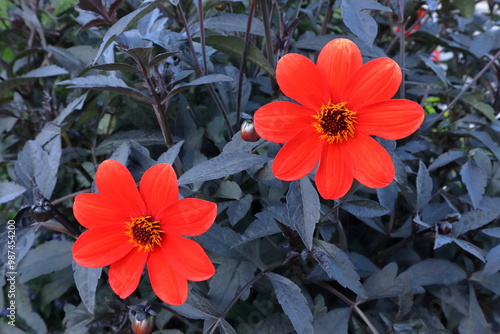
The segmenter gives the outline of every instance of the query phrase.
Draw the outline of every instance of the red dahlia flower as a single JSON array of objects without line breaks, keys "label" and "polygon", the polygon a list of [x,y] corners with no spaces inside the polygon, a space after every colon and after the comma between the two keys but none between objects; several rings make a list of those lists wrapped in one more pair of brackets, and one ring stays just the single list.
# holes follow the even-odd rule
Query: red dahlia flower
[{"label": "red dahlia flower", "polygon": [[199,244],[182,236],[195,236],[204,233],[214,222],[217,211],[216,204],[196,198],[178,199],[178,185],[174,169],[169,164],[158,164],[148,169],[143,175],[138,189],[130,173],[125,166],[115,160],[107,160],[100,165],[96,174],[97,194],[81,194],[76,197],[73,209],[76,218],[87,230],[76,241],[72,250],[75,261],[84,267],[97,268],[111,265],[108,274],[110,286],[121,298],[126,298],[136,289],[146,264],[152,288],[156,295],[166,303],[174,305],[183,304],[187,297],[188,289],[187,280],[196,281],[206,280],[214,275],[215,269],[209,258]]},{"label": "red dahlia flower", "polygon": [[424,115],[423,108],[417,103],[404,99],[391,99],[399,88],[402,78],[400,67],[390,58],[380,58],[370,61],[363,65],[361,53],[354,43],[346,39],[334,39],[322,49],[316,65],[310,59],[298,54],[288,54],[281,58],[277,66],[276,75],[278,83],[283,93],[300,104],[282,101],[271,102],[257,110],[254,116],[255,129],[261,137],[271,142],[286,143],[278,153],[273,164],[273,172],[277,178],[288,181],[300,179],[311,172],[319,161],[319,165],[315,177],[317,188],[323,198],[336,199],[346,194],[355,179],[367,187],[380,188],[388,185],[394,180],[394,165],[389,154],[371,135],[393,140],[405,137],[416,131],[423,121]]}]

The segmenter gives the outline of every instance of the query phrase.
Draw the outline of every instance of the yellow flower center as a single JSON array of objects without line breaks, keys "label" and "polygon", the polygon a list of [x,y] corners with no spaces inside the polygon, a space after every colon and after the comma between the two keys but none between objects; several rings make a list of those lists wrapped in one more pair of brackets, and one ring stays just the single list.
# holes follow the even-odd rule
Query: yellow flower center
[{"label": "yellow flower center", "polygon": [[353,136],[355,128],[354,125],[356,122],[356,112],[349,110],[346,106],[347,102],[341,102],[343,103],[334,104],[330,103],[327,105],[323,105],[319,111],[317,111],[317,115],[311,116],[316,119],[312,124],[321,139],[326,139],[328,144],[339,143]]},{"label": "yellow flower center", "polygon": [[130,237],[129,242],[133,244],[134,247],[138,247],[140,251],[141,250],[149,251],[153,250],[155,245],[161,245],[161,233],[165,233],[161,229],[159,225],[159,221],[155,221],[149,216],[144,216],[146,217],[132,218],[132,222],[127,222],[126,225],[127,230],[125,234]]}]

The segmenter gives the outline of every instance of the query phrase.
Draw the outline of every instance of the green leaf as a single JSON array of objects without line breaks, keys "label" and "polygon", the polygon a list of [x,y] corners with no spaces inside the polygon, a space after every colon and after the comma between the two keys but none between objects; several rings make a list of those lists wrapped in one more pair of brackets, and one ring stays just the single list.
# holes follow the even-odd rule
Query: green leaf
[{"label": "green leaf", "polygon": [[106,33],[103,38],[102,42],[96,55],[94,59],[93,63],[96,63],[103,53],[114,40],[133,24],[153,10],[165,2],[161,0],[145,0],[140,6],[139,8],[124,16],[117,21]]},{"label": "green leaf", "polygon": [[471,107],[479,111],[480,112],[492,122],[496,124],[498,122],[495,116],[495,111],[492,106],[481,101],[473,95],[471,94],[465,94],[459,99],[464,102]]},{"label": "green leaf", "polygon": [[500,227],[493,227],[491,228],[484,229],[481,231],[485,234],[495,238],[500,238]]},{"label": "green leaf", "polygon": [[220,184],[216,196],[221,198],[239,200],[242,196],[242,191],[240,187],[237,182],[227,180],[223,180]]},{"label": "green leaf", "polygon": [[[8,318],[8,315],[5,316],[5,321],[1,321],[0,324],[0,333],[19,334],[27,334],[26,332],[16,327],[15,327],[8,323],[8,322],[12,321]],[[7,307],[8,307],[8,305],[4,306]]]},{"label": "green leaf", "polygon": [[[34,240],[35,240],[35,236],[41,225],[33,225],[28,227],[19,229],[16,230],[16,246],[15,248],[17,265],[23,259],[33,246]],[[5,254],[7,254],[7,243],[4,243],[5,247]]]},{"label": "green leaf", "polygon": [[317,223],[320,217],[320,203],[318,194],[307,176],[291,183],[286,197],[287,205],[287,210],[289,215],[290,227],[294,230],[298,232],[307,249],[311,250],[313,243],[313,234]]},{"label": "green leaf", "polygon": [[349,321],[351,316],[352,311],[352,307],[346,307],[344,308],[336,308],[314,320],[313,324],[314,332],[316,334],[331,334],[333,329],[335,334],[348,334]]},{"label": "green leaf", "polygon": [[50,65],[42,67],[33,70],[19,77],[22,78],[35,78],[48,77],[61,75],[68,74],[68,73],[65,69],[60,67],[56,65]]},{"label": "green leaf", "polygon": [[419,161],[419,168],[416,181],[417,195],[416,210],[420,211],[427,205],[431,197],[432,193],[433,182],[425,165],[420,159]]},{"label": "green leaf", "polygon": [[454,237],[458,237],[460,235],[465,233],[479,228],[489,223],[498,217],[500,213],[500,208],[495,209],[497,210],[491,211],[473,210],[462,214],[459,221],[453,225],[452,233]]},{"label": "green leaf", "polygon": [[68,267],[50,274],[50,282],[44,285],[40,295],[41,303],[42,305],[46,305],[60,297],[73,286],[74,282],[72,273],[72,269],[68,266]]},{"label": "green leaf", "polygon": [[[223,13],[220,15],[214,16],[207,19],[204,23],[204,27],[207,29],[225,31],[232,33],[237,32],[245,33],[247,29],[248,15],[242,14],[227,13]],[[252,20],[250,32],[252,34],[260,36],[265,36],[264,26],[262,21],[258,17],[254,17]]]},{"label": "green leaf", "polygon": [[250,209],[253,201],[253,196],[250,194],[245,194],[242,198],[235,201],[231,201],[228,207],[227,212],[230,224],[234,226],[242,219],[244,218]]},{"label": "green leaf", "polygon": [[485,146],[493,152],[498,160],[500,160],[500,135],[493,130],[489,130],[489,128],[486,128],[482,131],[470,131],[460,130],[450,131],[450,132],[458,135],[467,136],[471,136],[477,139],[482,142]]},{"label": "green leaf", "polygon": [[392,182],[392,183],[385,187],[376,189],[378,199],[381,207],[389,209],[390,208],[394,208],[397,199],[399,194],[399,190],[397,182]]},{"label": "green leaf", "polygon": [[459,159],[466,156],[466,153],[462,150],[452,150],[454,149],[447,151],[438,156],[430,165],[428,169],[429,172],[433,171],[436,169],[446,165]]},{"label": "green leaf", "polygon": [[129,131],[125,131],[119,132],[109,137],[97,146],[95,154],[99,155],[111,153],[126,141],[132,139],[138,144],[143,146],[156,145],[164,145],[164,139],[161,133],[157,132],[147,132],[140,130],[131,130]]},{"label": "green leaf", "polygon": [[473,16],[475,7],[475,1],[471,0],[454,0],[453,2],[456,7],[460,12],[462,17],[465,18],[470,18]]},{"label": "green leaf", "polygon": [[484,169],[479,165],[477,163],[475,159],[469,158],[467,162],[463,165],[460,171],[461,178],[463,183],[465,184],[474,209],[477,209],[481,200],[483,197],[487,183],[487,175]]},{"label": "green leaf", "polygon": [[412,292],[416,288],[431,285],[446,285],[458,282],[466,279],[467,277],[466,273],[456,264],[446,260],[438,259],[431,259],[433,258],[424,260],[413,265],[406,271],[402,274],[398,276],[397,280],[400,284],[404,279],[408,279],[412,287]]},{"label": "green leaf", "polygon": [[470,44],[469,47],[470,52],[474,54],[478,59],[480,59],[494,48],[495,50],[498,46],[498,32],[497,27],[493,26],[484,32],[480,32],[474,35]]},{"label": "green leaf", "polygon": [[58,85],[68,85],[68,88],[82,88],[104,90],[126,95],[144,102],[151,104],[153,103],[150,98],[139,91],[126,85],[126,83],[122,80],[116,77],[112,76],[97,75],[95,76],[90,76],[71,79],[60,82]]},{"label": "green leaf", "polygon": [[80,110],[82,109],[87,96],[87,92],[72,101],[63,109],[53,122],[57,125],[60,126],[64,123],[65,119],[75,110]]},{"label": "green leaf", "polygon": [[485,260],[486,252],[480,248],[469,242],[461,239],[453,238],[453,241],[461,248],[469,253],[473,255],[483,262],[485,262]]},{"label": "green leaf", "polygon": [[[32,203],[34,202],[33,195],[33,180],[44,198],[50,198],[57,181],[56,176],[59,163],[53,164],[48,153],[44,150],[40,144],[35,141],[28,141],[21,152],[19,153],[15,168],[16,181],[21,185],[30,191],[24,194],[27,200]],[[56,173],[50,172],[56,167]]]},{"label": "green leaf", "polygon": [[496,294],[496,295],[500,295],[500,272],[495,273],[488,275],[483,275],[482,272],[477,272],[471,275],[471,281],[477,282],[483,286],[484,287],[490,290]]},{"label": "green leaf", "polygon": [[139,70],[139,69],[133,66],[128,64],[118,63],[109,63],[107,64],[103,64],[90,66],[89,68],[94,70],[107,71],[116,71],[129,72],[139,74],[143,73]]},{"label": "green leaf", "polygon": [[102,272],[102,268],[87,268],[80,265],[73,261],[72,264],[74,272],[74,280],[79,293],[81,299],[83,303],[89,312],[89,313],[94,314],[96,297],[97,285]]},{"label": "green leaf", "polygon": [[50,65],[38,68],[16,78],[11,78],[4,80],[0,80],[0,97],[12,89],[16,87],[21,86],[37,78],[48,77],[66,74],[69,74],[66,70],[58,66],[54,65]]},{"label": "green leaf", "polygon": [[[70,303],[65,303],[64,308],[65,316],[63,322],[65,326],[65,332],[75,334],[88,334],[89,329],[90,325],[93,321],[93,319],[87,311],[85,307],[82,303],[77,307]],[[103,296],[107,292],[103,290]]]},{"label": "green leaf", "polygon": [[490,325],[486,319],[476,297],[475,290],[471,283],[469,285],[469,304],[468,315],[465,317],[463,317],[458,328],[460,334],[481,333],[492,333]]},{"label": "green leaf", "polygon": [[133,47],[131,48],[122,48],[128,55],[132,57],[141,68],[145,68],[149,62],[153,49],[153,47]]},{"label": "green leaf", "polygon": [[251,245],[235,245],[241,238],[240,234],[229,228],[214,224],[210,228],[207,232],[199,236],[195,237],[195,240],[199,242],[207,250],[227,258],[235,259],[241,261],[248,261],[253,263],[262,269],[262,264],[258,255],[259,249]]},{"label": "green leaf", "polygon": [[[241,59],[243,51],[244,41],[243,39],[235,36],[227,36],[216,35],[212,36],[206,36],[206,44],[214,48],[219,51],[223,52],[229,55],[234,56]],[[275,71],[261,51],[257,47],[251,43],[249,43],[247,51],[246,59],[251,62],[263,69],[267,71],[271,76],[275,77]]]},{"label": "green leaf", "polygon": [[355,268],[348,255],[339,248],[334,245],[324,241],[317,239],[315,241],[319,247],[313,247],[312,252],[321,267],[328,275],[332,279],[336,280],[341,285],[351,290],[357,294],[362,298],[366,298],[366,293],[360,282],[360,278]]},{"label": "green leaf", "polygon": [[232,137],[231,141],[226,144],[223,149],[223,153],[234,153],[238,152],[243,153],[251,153],[254,148],[261,144],[261,143],[265,140],[261,139],[255,142],[251,142],[245,141],[241,138],[240,130]]},{"label": "green leaf", "polygon": [[184,142],[184,140],[181,140],[181,141],[177,143],[171,147],[158,158],[158,163],[166,163],[172,165],[173,165],[175,161]]},{"label": "green leaf", "polygon": [[392,11],[391,9],[373,0],[342,0],[341,8],[342,10],[342,18],[347,27],[368,46],[372,46],[378,31],[378,27],[377,23],[371,14],[366,10],[380,10],[388,12]]},{"label": "green leaf", "polygon": [[482,275],[491,275],[499,271],[500,269],[500,245],[496,245],[498,246],[493,247],[488,253],[486,257],[486,264],[482,273]]},{"label": "green leaf", "polygon": [[449,82],[445,72],[443,68],[430,59],[426,56],[422,55],[419,55],[420,59],[435,73],[443,84],[445,88],[449,85]]},{"label": "green leaf", "polygon": [[252,222],[242,235],[240,240],[235,243],[234,246],[237,246],[256,239],[268,236],[282,232],[276,223],[272,214],[269,210],[267,210],[256,214],[257,219]]},{"label": "green leaf", "polygon": [[398,272],[398,266],[395,262],[391,262],[382,269],[374,273],[364,282],[363,286],[365,291],[366,291],[367,299],[372,299],[389,297],[398,296],[402,290],[401,286],[395,283],[395,279]]},{"label": "green leaf", "polygon": [[201,163],[195,166],[183,174],[178,181],[179,185],[189,184],[199,182],[225,177],[229,175],[234,174],[247,169],[255,165],[259,165],[263,164],[269,160],[269,158],[260,155],[239,153],[228,153],[226,154],[222,154],[210,160]]},{"label": "green leaf", "polygon": [[398,313],[401,317],[405,317],[409,314],[413,307],[414,303],[413,296],[410,285],[407,279],[407,277],[404,278],[402,284],[402,288],[399,294],[398,299],[398,303],[399,309]]},{"label": "green leaf", "polygon": [[267,273],[266,275],[272,283],[277,299],[286,315],[288,316],[293,326],[298,334],[305,334],[314,333],[312,324],[313,316],[305,298],[302,293],[299,287],[289,279],[277,274],[271,273]]},{"label": "green leaf", "polygon": [[348,200],[341,203],[341,208],[342,208],[355,216],[367,218],[376,217],[382,216],[390,212],[390,210],[384,207],[375,201],[370,200],[366,199],[358,199],[356,200]]},{"label": "green leaf", "polygon": [[211,319],[219,317],[217,313],[206,299],[195,289],[194,289],[189,292],[187,299],[185,303],[180,305],[169,305],[174,311],[185,317],[189,319]]},{"label": "green leaf", "polygon": [[37,8],[36,7],[32,9],[28,3],[22,2],[21,5],[22,9],[21,14],[25,24],[30,27],[30,30],[34,33],[35,30],[37,33],[43,48],[47,48],[47,43],[46,41],[44,28],[41,23],[36,12],[33,10]]},{"label": "green leaf", "polygon": [[31,250],[19,264],[18,271],[21,283],[25,283],[36,277],[56,271],[60,270],[70,265],[72,260],[72,255],[71,250],[74,243],[67,241],[53,240],[46,242]]},{"label": "green leaf", "polygon": [[196,79],[192,81],[187,83],[183,83],[175,85],[164,100],[164,101],[187,89],[201,85],[209,84],[217,82],[226,81],[233,81],[233,79],[225,75],[219,74],[211,74]]},{"label": "green leaf", "polygon": [[0,203],[5,203],[14,199],[18,196],[25,192],[26,190],[24,187],[14,182],[6,181],[0,181]]},{"label": "green leaf", "polygon": [[[48,333],[45,323],[40,315],[36,312],[31,302],[30,296],[28,294],[28,286],[21,283],[21,281],[16,281],[15,288],[16,323],[23,323],[23,328],[27,330],[26,334],[27,333],[45,334]],[[10,329],[7,333],[11,333]]]},{"label": "green leaf", "polygon": [[173,56],[177,54],[179,52],[165,52],[158,54],[152,59],[150,61],[147,66],[151,68],[167,58]]},{"label": "green leaf", "polygon": [[[217,271],[210,282],[210,290],[207,297],[211,300],[216,311],[222,313],[239,291],[253,278],[256,267],[252,264],[248,262],[230,259],[224,259],[222,263],[217,267]],[[249,296],[250,290],[249,288],[240,298],[244,300]]]}]

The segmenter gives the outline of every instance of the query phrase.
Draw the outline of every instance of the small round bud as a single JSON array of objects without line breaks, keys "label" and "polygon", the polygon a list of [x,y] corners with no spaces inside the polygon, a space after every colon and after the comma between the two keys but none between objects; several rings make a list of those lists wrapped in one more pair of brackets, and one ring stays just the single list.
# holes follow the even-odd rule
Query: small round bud
[{"label": "small round bud", "polygon": [[254,142],[259,141],[260,137],[257,133],[254,128],[253,120],[245,120],[242,124],[240,134],[242,139],[249,142]]},{"label": "small round bud", "polygon": [[[154,323],[154,318],[152,315],[148,315],[144,317],[138,317],[136,316],[132,317],[131,322],[131,328],[134,334],[149,334],[152,332]],[[139,319],[142,318],[141,320]]]}]

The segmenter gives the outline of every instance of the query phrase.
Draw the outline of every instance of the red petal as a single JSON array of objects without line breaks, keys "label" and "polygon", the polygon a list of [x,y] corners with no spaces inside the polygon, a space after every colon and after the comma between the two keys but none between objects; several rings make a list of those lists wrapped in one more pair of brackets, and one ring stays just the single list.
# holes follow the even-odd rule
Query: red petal
[{"label": "red petal", "polygon": [[176,174],[171,165],[167,164],[157,164],[146,171],[143,175],[140,182],[140,192],[143,199],[147,206],[148,213],[152,215],[154,219],[159,219],[155,216],[164,209],[178,200],[178,186]]},{"label": "red petal", "polygon": [[316,114],[316,112],[291,102],[279,101],[275,102],[272,102],[263,106],[256,111],[254,115],[254,125],[257,132],[261,137],[269,141],[279,143],[287,142],[306,127],[309,127],[314,119],[310,116]]},{"label": "red petal", "polygon": [[371,188],[381,188],[390,184],[394,179],[395,171],[393,162],[388,152],[375,140],[359,131],[357,131],[354,136],[342,144],[342,152],[345,159],[350,168],[354,178],[364,185]]},{"label": "red petal", "polygon": [[424,112],[422,107],[415,102],[403,99],[393,99],[363,106],[357,110],[357,123],[356,128],[365,133],[393,140],[400,139],[410,135],[418,129],[424,120]]},{"label": "red petal", "polygon": [[281,58],[277,64],[276,75],[279,86],[283,93],[287,96],[293,99],[307,108],[314,110],[320,109],[323,104],[327,105],[330,100],[330,94],[328,85],[323,73],[319,69],[311,60],[304,56],[298,54],[290,53]]},{"label": "red petal", "polygon": [[281,148],[274,160],[272,168],[274,175],[279,179],[287,181],[297,180],[303,177],[312,171],[320,158],[323,141],[319,139],[318,135],[312,126],[311,127],[304,129]]},{"label": "red petal", "polygon": [[345,102],[341,99],[342,93],[347,83],[351,77],[362,65],[362,57],[357,45],[348,39],[338,38],[327,43],[320,53],[318,58],[317,65],[325,75],[329,84],[332,103],[336,103]]},{"label": "red petal", "polygon": [[321,196],[326,199],[338,199],[345,195],[349,190],[354,180],[349,167],[343,159],[341,151],[341,146],[337,144],[325,144],[315,178],[316,185]]},{"label": "red petal", "polygon": [[201,281],[211,278],[215,273],[215,269],[210,259],[206,254],[202,247],[195,241],[182,237],[173,233],[166,233],[161,249],[168,263],[176,272],[176,273],[190,281]]},{"label": "red petal", "polygon": [[123,299],[129,296],[137,287],[141,278],[149,252],[134,250],[120,260],[112,264],[109,270],[108,276],[109,278],[109,283],[113,291]]},{"label": "red petal", "polygon": [[188,287],[187,280],[179,275],[170,265],[167,261],[167,259],[171,254],[166,255],[161,251],[161,247],[156,247],[149,255],[147,263],[148,272],[152,288],[156,295],[164,302],[171,305],[179,305],[184,303],[187,297],[188,291]]},{"label": "red petal", "polygon": [[217,213],[217,207],[215,203],[209,202],[204,200],[193,198],[186,198],[177,201],[173,204],[158,214],[155,219],[159,219],[161,228],[165,231],[175,232],[180,235],[191,236],[197,236],[207,231],[215,220]]},{"label": "red petal", "polygon": [[103,267],[111,264],[119,260],[132,250],[133,246],[128,242],[129,237],[125,235],[125,224],[110,224],[103,226],[95,227],[86,231],[78,237],[72,249],[73,256],[76,262],[84,267],[95,268]]},{"label": "red petal", "polygon": [[100,194],[81,194],[76,196],[73,207],[73,213],[80,224],[87,228],[91,228],[108,224],[114,224],[123,223],[127,221],[130,221],[131,215],[126,212],[126,208],[121,209],[116,207],[114,201],[109,201],[107,197]]},{"label": "red petal", "polygon": [[143,216],[147,214],[145,205],[140,195],[135,182],[132,176],[126,167],[118,161],[110,160],[105,160],[99,167],[96,174],[96,182],[99,193],[107,197],[121,207],[126,208],[127,212],[130,212],[133,217]]},{"label": "red petal", "polygon": [[348,101],[348,108],[355,111],[360,107],[364,105],[389,99],[393,97],[399,88],[402,78],[401,70],[398,64],[390,58],[377,58],[365,64],[355,72],[347,84],[341,98],[342,101]]}]

